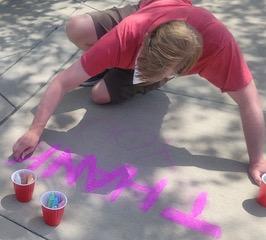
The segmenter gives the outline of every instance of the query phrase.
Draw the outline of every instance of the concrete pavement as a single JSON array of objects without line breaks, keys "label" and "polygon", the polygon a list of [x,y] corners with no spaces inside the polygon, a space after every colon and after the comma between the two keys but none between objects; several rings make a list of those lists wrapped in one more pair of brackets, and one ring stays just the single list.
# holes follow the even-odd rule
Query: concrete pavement
[{"label": "concrete pavement", "polygon": [[[43,2],[31,0],[27,1],[1,1],[0,11],[0,63],[1,69],[0,80],[0,150],[1,156],[0,169],[0,239],[47,239],[51,240],[62,239],[100,239],[146,240],[168,239],[204,240],[218,238],[225,240],[237,239],[246,240],[266,237],[265,222],[266,210],[258,205],[255,200],[258,188],[249,181],[246,171],[248,160],[238,110],[234,103],[225,95],[221,94],[204,80],[196,76],[185,77],[173,80],[161,89],[143,96],[139,96],[123,104],[115,106],[97,106],[88,99],[88,89],[79,88],[66,95],[47,125],[38,148],[31,158],[22,163],[13,164],[7,161],[11,156],[12,146],[16,139],[24,133],[32,120],[41,96],[45,90],[47,82],[62,68],[66,67],[79,57],[80,53],[64,36],[64,23],[70,16],[98,9],[108,8],[114,5],[122,6],[127,1],[66,1],[50,0]],[[265,11],[265,1],[235,0],[231,1],[195,1],[195,3],[209,9],[228,26],[237,39],[250,66],[262,97],[264,109],[266,109],[265,60],[266,38]],[[62,223],[56,228],[45,225],[42,219],[39,198],[41,193],[49,190],[59,190],[65,192],[69,200]],[[32,168],[39,175],[33,199],[30,203],[23,204],[16,201],[10,179],[11,172],[21,168]],[[134,174],[134,185],[119,188],[119,179]],[[55,152],[47,158],[40,158],[41,154],[51,149]],[[68,158],[61,158],[67,154]]]}]

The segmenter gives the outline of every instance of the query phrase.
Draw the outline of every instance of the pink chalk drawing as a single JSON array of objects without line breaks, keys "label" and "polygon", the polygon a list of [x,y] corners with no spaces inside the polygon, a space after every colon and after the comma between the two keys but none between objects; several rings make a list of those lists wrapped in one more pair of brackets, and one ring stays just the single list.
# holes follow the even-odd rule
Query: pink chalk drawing
[{"label": "pink chalk drawing", "polygon": [[48,150],[42,153],[38,156],[32,157],[27,160],[34,160],[32,164],[30,164],[27,168],[31,170],[36,170],[38,168],[47,161],[49,157],[50,157],[59,150],[55,146],[48,149]]},{"label": "pink chalk drawing", "polygon": [[182,225],[187,228],[209,235],[215,238],[220,238],[222,233],[222,232],[221,228],[217,225],[211,224],[203,220],[197,218],[202,212],[205,207],[207,200],[207,193],[203,192],[202,192],[196,198],[192,207],[192,211],[189,213],[184,213],[174,208],[168,208],[164,209],[161,213],[161,217],[162,217],[167,220],[177,224]]},{"label": "pink chalk drawing", "polygon": [[130,186],[133,189],[139,192],[146,193],[147,195],[139,206],[139,209],[143,211],[143,212],[147,212],[148,210],[152,208],[152,207],[158,200],[161,193],[166,186],[167,184],[167,180],[165,179],[163,179],[158,182],[152,187],[147,186],[139,184],[135,182]]},{"label": "pink chalk drawing", "polygon": [[[97,160],[94,155],[90,155],[86,156],[76,165],[73,161],[70,151],[62,151],[60,155],[55,158],[41,174],[41,178],[48,178],[53,176],[62,166],[66,172],[66,181],[69,186],[71,186],[75,184],[86,169],[87,169],[87,176],[86,189],[88,192],[92,192],[118,179],[118,181],[115,187],[115,190],[110,193],[108,197],[109,201],[115,201],[120,195],[124,189],[130,185],[138,170],[133,166],[126,164],[119,167],[110,172],[105,171],[97,167]],[[45,158],[49,157],[53,154],[56,153],[56,149],[52,147],[45,152],[38,156],[31,158],[34,162],[26,167],[27,169],[35,170],[45,163]]]},{"label": "pink chalk drawing", "polygon": [[[48,178],[54,176],[61,167],[65,168],[67,184],[71,186],[75,184],[84,171],[87,169],[87,178],[86,189],[88,192],[92,192],[98,189],[103,187],[108,184],[117,180],[117,183],[114,190],[107,195],[106,199],[111,202],[113,202],[117,200],[125,188],[130,188],[136,191],[147,194],[139,206],[139,209],[144,212],[146,212],[153,207],[159,198],[161,193],[167,184],[167,179],[162,179],[152,187],[139,184],[132,180],[137,175],[137,170],[133,165],[125,164],[115,169],[110,172],[105,171],[97,166],[97,158],[93,155],[89,155],[84,157],[79,163],[75,165],[71,156],[70,151],[62,151],[60,155],[55,158],[51,163],[41,174],[41,178]],[[35,170],[41,166],[45,162],[45,158],[49,157],[53,154],[56,153],[56,149],[52,147],[45,152],[38,156],[33,157],[34,162],[26,167],[31,170]]]},{"label": "pink chalk drawing", "polygon": [[[57,146],[55,147],[51,147],[39,155],[31,157],[25,161],[30,161],[29,165],[25,167],[32,170],[36,170],[50,160],[48,166],[42,172],[40,178],[49,178],[56,174],[61,168],[64,168],[66,175],[66,184],[71,187],[76,184],[79,178],[84,172],[87,173],[85,190],[88,192],[92,192],[109,184],[115,182],[114,190],[107,194],[106,199],[107,201],[114,202],[120,197],[123,191],[127,188],[134,191],[136,193],[140,193],[144,195],[138,207],[143,212],[147,212],[157,203],[162,192],[167,185],[168,181],[167,179],[161,179],[152,186],[141,184],[134,180],[137,174],[138,169],[132,165],[128,164],[124,164],[116,168],[109,172],[102,169],[97,166],[97,158],[93,155],[86,155],[77,163],[74,162],[70,150],[60,151]],[[221,238],[222,231],[220,227],[198,218],[206,206],[207,198],[207,193],[202,192],[197,197],[194,202],[190,213],[184,213],[174,208],[169,207],[160,212],[160,216],[164,219],[192,230],[217,238]],[[58,154],[52,158],[57,152]]]}]

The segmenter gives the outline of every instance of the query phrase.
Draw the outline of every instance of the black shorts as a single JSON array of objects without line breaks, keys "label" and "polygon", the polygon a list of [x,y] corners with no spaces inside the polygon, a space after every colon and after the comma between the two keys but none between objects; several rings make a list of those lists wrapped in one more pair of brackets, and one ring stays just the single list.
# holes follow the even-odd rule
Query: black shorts
[{"label": "black shorts", "polygon": [[[111,103],[119,103],[124,101],[130,98],[139,93],[144,94],[163,85],[166,81],[163,81],[143,86],[143,84],[133,84],[133,78],[134,70],[117,68],[115,68],[106,70],[103,78],[105,82],[108,92],[111,98]],[[103,35],[109,31],[115,26],[124,18],[137,11],[139,5],[127,5],[122,8],[118,8],[114,7],[103,11],[99,11],[87,13],[92,17],[94,23],[98,39],[100,39]]]}]

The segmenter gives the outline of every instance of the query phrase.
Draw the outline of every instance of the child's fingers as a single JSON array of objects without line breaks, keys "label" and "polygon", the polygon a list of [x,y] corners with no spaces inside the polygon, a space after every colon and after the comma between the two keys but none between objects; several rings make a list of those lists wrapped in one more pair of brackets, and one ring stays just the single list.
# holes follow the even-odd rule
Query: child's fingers
[{"label": "child's fingers", "polygon": [[21,155],[21,160],[25,160],[28,156],[29,157],[30,154],[33,153],[34,149],[33,147],[30,147],[26,149],[26,151],[25,149]]},{"label": "child's fingers", "polygon": [[261,179],[260,174],[257,175],[259,176],[255,176],[255,180],[256,184],[260,186],[262,182]]},{"label": "child's fingers", "polygon": [[261,174],[259,170],[253,169],[255,170],[251,170],[250,173],[255,183],[259,186],[261,185]]},{"label": "child's fingers", "polygon": [[21,156],[25,150],[26,146],[20,143],[18,143],[14,146],[13,150],[13,154],[15,162],[16,161],[20,161]]}]

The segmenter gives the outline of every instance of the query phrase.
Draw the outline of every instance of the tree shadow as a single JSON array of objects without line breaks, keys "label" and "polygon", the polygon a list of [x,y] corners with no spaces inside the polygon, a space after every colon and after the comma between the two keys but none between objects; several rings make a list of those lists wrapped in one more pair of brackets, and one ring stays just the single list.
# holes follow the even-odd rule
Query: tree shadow
[{"label": "tree shadow", "polygon": [[[143,96],[137,96],[133,99],[120,105],[112,105],[100,106],[91,103],[88,96],[88,89],[80,88],[67,94],[57,109],[42,136],[41,141],[47,143],[46,148],[59,144],[62,151],[70,150],[73,155],[80,156],[74,159],[75,163],[79,162],[82,156],[91,154],[97,157],[97,167],[104,170],[109,171],[126,163],[133,165],[138,169],[137,180],[146,185],[153,185],[157,170],[173,171],[177,178],[182,176],[181,167],[189,167],[207,170],[211,172],[220,172],[220,178],[194,178],[188,180],[190,186],[201,187],[206,185],[218,187],[228,185],[233,181],[241,181],[246,175],[247,164],[229,159],[216,157],[211,142],[217,138],[217,143],[224,144],[228,139],[218,139],[217,136],[213,139],[196,138],[191,140],[195,142],[199,141],[206,146],[207,155],[193,154],[183,146],[177,147],[168,142],[167,138],[163,138],[160,132],[162,124],[166,120],[165,115],[175,109],[175,113],[180,116],[174,119],[170,119],[175,125],[181,127],[184,120],[180,114],[186,113],[188,99],[171,95],[177,100],[175,104],[171,103],[168,95],[160,91],[154,91]],[[133,232],[139,229],[138,237],[143,237],[146,233],[140,226],[145,226],[155,238],[159,228],[163,232],[159,235],[171,239],[175,236],[198,239],[207,239],[198,233],[187,231],[180,231],[170,234],[165,232],[169,224],[158,217],[158,209],[147,215],[135,211],[136,203],[127,198],[119,200],[118,205],[100,201],[101,204],[95,206],[90,200],[92,195],[83,191],[86,178],[85,174],[78,179],[77,186],[72,188],[68,193],[70,204],[65,224],[67,225],[74,221],[78,222],[82,219],[82,224],[92,224],[93,230],[91,232],[92,236],[97,236],[96,230],[98,231],[106,225],[106,232],[114,236],[118,236],[114,231],[125,214],[131,214],[131,224],[124,223],[118,235],[124,239],[130,238]],[[41,180],[48,190],[62,185],[65,179],[65,172],[60,170],[55,176],[45,180]],[[104,196],[117,188],[113,185],[96,189],[93,196]],[[35,224],[35,218],[29,220],[28,225],[29,229],[38,230],[42,224],[39,217]],[[238,128],[228,121],[229,136],[233,135],[233,132],[238,132]],[[214,107],[196,100],[195,105],[201,106],[201,110],[206,112],[207,107]],[[98,216],[93,223],[87,215],[92,211],[97,211]],[[81,225],[80,240],[86,236],[85,225]],[[75,208],[84,204],[88,207],[78,213]],[[175,198],[175,204],[182,206],[182,199]],[[39,232],[49,237],[50,232],[45,229]],[[28,161],[20,163],[21,168],[27,167]],[[215,111],[223,111],[223,106],[217,106]],[[169,125],[169,129],[174,132],[180,131]],[[161,208],[165,207],[162,202],[156,206]],[[196,116],[198,121],[204,121],[205,119]],[[229,141],[235,141],[240,140],[233,137]],[[4,201],[4,206],[10,206]],[[10,166],[15,169],[19,166]],[[36,107],[31,112],[35,113]],[[58,234],[56,231],[50,234]],[[154,224],[153,218],[157,219]]]},{"label": "tree shadow", "polygon": [[[160,136],[160,131],[163,119],[169,108],[169,99],[164,93],[157,91],[150,93],[146,96],[137,96],[135,99],[120,105],[112,105],[100,106],[89,103],[87,89],[78,89],[66,95],[62,103],[54,114],[53,120],[44,131],[41,140],[51,146],[60,145],[60,151],[69,150],[73,155],[80,156],[92,154],[97,157],[97,164],[101,169],[110,170],[126,163],[132,164],[138,168],[147,171],[143,176],[148,176],[146,180],[149,181],[150,175],[156,168],[162,168],[182,166],[191,166],[202,169],[224,172],[224,176],[227,181],[236,181],[242,178],[233,173],[242,173],[247,171],[247,164],[239,161],[217,157],[210,142],[215,140],[211,139],[198,138],[192,139],[195,143],[200,142],[206,145],[206,155],[191,154],[186,148],[173,146]],[[78,109],[82,109],[85,113],[80,120],[75,119],[71,114]],[[185,99],[179,98],[178,107],[181,112],[185,103]],[[220,144],[224,142],[229,140],[226,138],[216,140]],[[240,130],[231,126],[230,135],[234,131]],[[82,97],[82,100],[77,104],[76,99]],[[234,142],[240,140],[232,138],[230,141]],[[181,125],[178,120],[175,119],[177,125]],[[55,129],[65,129],[61,132]]]},{"label": "tree shadow", "polygon": [[[243,177],[235,174],[246,172],[247,164],[237,161],[215,157],[216,152],[213,146],[213,142],[221,144],[228,142],[227,138],[196,138],[191,140],[195,145],[201,140],[206,146],[206,151],[210,155],[191,154],[180,142],[181,147],[174,147],[161,137],[160,130],[165,115],[169,108],[169,100],[164,93],[157,91],[146,96],[141,96],[120,106],[98,106],[89,104],[87,90],[74,90],[67,95],[55,114],[53,123],[45,130],[42,140],[52,146],[60,143],[62,150],[69,149],[75,154],[82,156],[89,153],[97,156],[99,167],[108,170],[127,162],[132,164],[139,169],[138,177],[148,184],[152,183],[157,168],[171,168],[179,174],[178,167],[191,166],[201,169],[223,172],[223,181],[211,180],[210,185],[221,186],[233,180],[240,181]],[[133,235],[138,239],[146,239],[148,234],[149,239],[172,239],[176,237],[183,239],[207,239],[189,231],[178,231],[174,235],[173,231],[168,231],[168,223],[158,220],[157,211],[147,215],[140,214],[135,211],[135,205],[127,199],[121,201],[117,207],[104,204],[98,207],[89,204],[83,211],[78,211],[74,208],[70,210],[71,221],[75,222],[85,221],[79,237],[86,239],[90,231],[91,238],[97,238],[100,232],[105,239],[115,236],[116,239],[131,239]],[[248,56],[248,61],[257,80],[260,90],[263,94],[266,88],[262,80],[265,75],[264,62],[265,41],[262,41],[262,34],[265,30],[262,25],[252,21],[248,16],[262,19],[265,15],[265,3],[261,1],[252,2],[248,1],[234,1],[234,3],[227,3],[223,5],[212,5],[213,10],[221,15],[226,23],[231,24],[229,20],[238,18],[242,20],[231,26],[240,31],[239,38],[242,49]],[[243,207],[246,211],[256,216],[264,217],[264,213],[257,210],[252,199],[244,202]],[[77,123],[71,112],[79,109],[87,111],[81,121]],[[29,221],[29,228],[41,228],[41,219],[37,216]],[[75,198],[75,194],[81,194],[78,189],[74,189],[69,196],[73,201],[73,206],[77,207],[80,199]],[[186,113],[185,104],[182,100],[177,103],[178,114]],[[237,131],[234,122],[229,122],[228,127],[231,131],[228,136]],[[89,209],[94,209],[98,214],[91,222]],[[10,198],[7,196],[2,203],[11,211],[12,205],[5,201]],[[202,179],[190,182],[196,186],[202,185]],[[177,117],[174,124],[182,125],[181,117]],[[53,187],[53,178],[51,183],[45,182],[48,188]],[[234,136],[229,139],[232,143],[238,139]],[[42,233],[49,236],[49,231],[44,229]],[[129,221],[120,221],[129,217]],[[61,127],[68,130],[59,131]],[[88,231],[86,225],[92,228]],[[26,2],[34,4],[32,0]],[[223,107],[217,110],[224,111]],[[172,131],[180,130],[180,128],[174,129]],[[248,13],[244,18],[243,13]],[[83,98],[82,103],[78,99]],[[206,111],[203,105],[202,111]],[[107,192],[99,192],[100,195]],[[180,200],[177,204],[183,204]],[[200,3],[204,1],[196,1]]]}]

